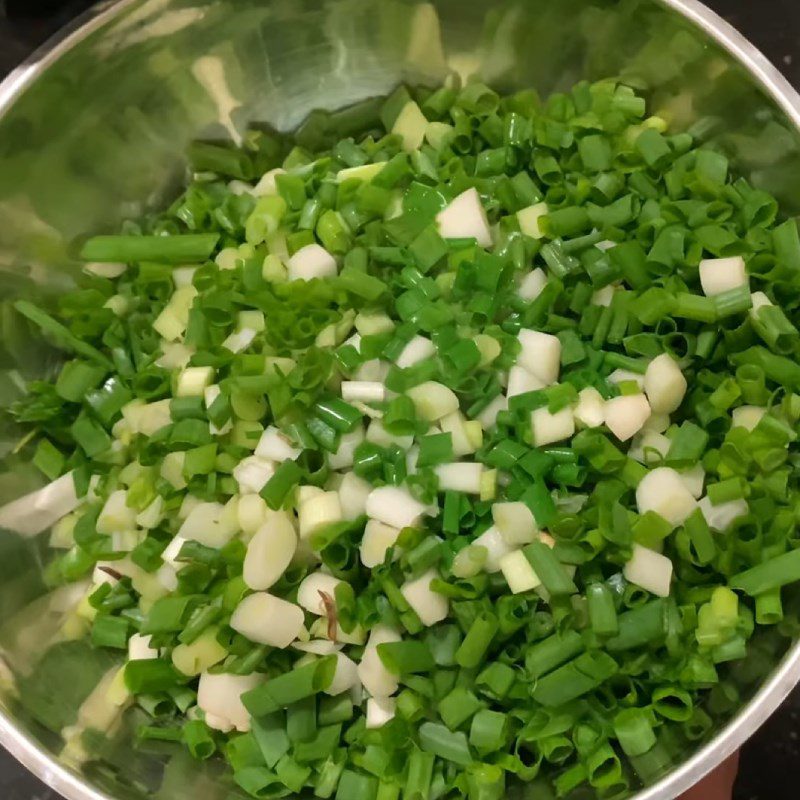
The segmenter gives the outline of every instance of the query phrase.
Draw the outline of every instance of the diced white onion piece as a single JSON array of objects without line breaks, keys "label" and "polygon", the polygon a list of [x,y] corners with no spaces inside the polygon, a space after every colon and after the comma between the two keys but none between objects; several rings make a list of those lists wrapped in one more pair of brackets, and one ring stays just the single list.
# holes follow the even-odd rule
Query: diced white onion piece
[{"label": "diced white onion piece", "polygon": [[245,534],[254,534],[262,525],[267,515],[267,508],[266,503],[260,495],[256,494],[248,494],[239,498],[238,508],[237,513],[239,526]]},{"label": "diced white onion piece", "polygon": [[343,477],[338,489],[343,520],[354,520],[366,513],[367,500],[372,490],[372,485],[352,472],[348,472]]},{"label": "diced white onion piece", "polygon": [[372,519],[367,522],[360,546],[360,556],[362,564],[366,567],[371,569],[383,563],[385,559],[387,550],[395,544],[400,533],[400,529],[385,524],[377,520]]},{"label": "diced white onion piece", "polygon": [[515,365],[510,368],[509,372],[507,390],[506,394],[507,398],[538,390],[545,388],[546,384],[537,377],[532,374],[524,367],[520,365]]},{"label": "diced white onion piece", "polygon": [[424,625],[429,627],[445,619],[449,611],[449,603],[446,597],[433,591],[430,587],[432,581],[439,576],[435,569],[431,569],[416,579],[405,582],[401,587],[401,593]]},{"label": "diced white onion piece", "polygon": [[712,504],[708,497],[704,497],[699,501],[698,505],[710,528],[719,532],[725,532],[735,520],[749,513],[749,507],[746,501],[742,498],[729,501],[716,505]]},{"label": "diced white onion piece", "polygon": [[282,168],[274,168],[264,174],[252,190],[252,194],[258,197],[279,194],[275,180],[277,176],[286,174],[286,170]]},{"label": "diced white onion piece", "polygon": [[622,383],[634,383],[638,386],[640,390],[644,391],[644,375],[625,369],[617,368],[607,377],[608,382],[618,385]]},{"label": "diced white onion piece", "polygon": [[243,599],[234,611],[230,621],[230,626],[251,641],[280,649],[288,647],[298,636],[303,629],[304,619],[303,611],[299,606],[264,592],[257,592]]},{"label": "diced white onion piece", "polygon": [[243,566],[243,577],[246,585],[252,590],[267,590],[280,579],[291,562],[297,548],[297,537],[291,519],[285,511],[271,512],[264,523],[256,532],[248,545]]},{"label": "diced white onion piece", "polygon": [[699,265],[699,273],[702,290],[706,296],[713,296],[749,283],[746,272],[744,259],[740,256],[735,257],[707,259],[701,261]]},{"label": "diced white onion piece", "polygon": [[350,402],[355,401],[367,403],[378,403],[383,402],[386,398],[386,388],[381,382],[373,381],[343,381],[341,387],[341,394],[343,399]]},{"label": "diced white onion piece", "polygon": [[634,460],[642,464],[651,464],[660,462],[666,455],[671,445],[671,440],[662,434],[657,432],[645,429],[635,436],[628,451],[628,456]]},{"label": "diced white onion piece", "polygon": [[109,495],[97,519],[96,527],[98,532],[104,534],[111,534],[118,531],[127,531],[136,527],[136,510],[127,505],[127,493],[123,490],[116,490]]},{"label": "diced white onion piece", "polygon": [[528,560],[521,550],[517,550],[502,557],[499,562],[500,569],[512,593],[516,594],[533,590],[541,585],[541,581]]},{"label": "diced white onion piece", "polygon": [[659,467],[649,472],[640,482],[636,490],[637,507],[640,514],[644,514],[648,511],[654,511],[675,527],[681,525],[697,506],[697,502],[686,487],[678,472],[668,467]]},{"label": "diced white onion piece", "polygon": [[415,101],[409,100],[402,108],[391,129],[391,134],[401,136],[403,149],[408,152],[417,150],[423,143],[428,121]]},{"label": "diced white onion piece", "polygon": [[610,306],[617,288],[613,285],[608,285],[596,291],[592,294],[590,302],[593,305],[606,307]]},{"label": "diced white onion piece", "polygon": [[469,430],[466,426],[470,424],[466,420],[460,411],[456,411],[442,418],[439,422],[442,432],[451,434],[451,438],[454,456],[461,457],[474,453],[478,449],[474,444],[469,434]]},{"label": "diced white onion piece", "polygon": [[430,422],[434,422],[459,409],[459,402],[457,397],[451,389],[443,384],[432,381],[428,381],[409,389],[406,393],[414,404],[416,411],[423,420]]},{"label": "diced white onion piece", "polygon": [[318,616],[326,616],[326,610],[325,603],[320,593],[324,593],[334,600],[336,587],[343,582],[328,573],[317,571],[306,576],[298,587],[297,602],[304,609]]},{"label": "diced white onion piece", "polygon": [[213,383],[214,375],[214,371],[213,367],[207,366],[201,366],[197,367],[187,367],[180,374],[177,381],[176,392],[177,397],[199,396],[203,397],[205,388]]},{"label": "diced white onion piece", "polygon": [[245,328],[229,335],[222,343],[222,347],[234,353],[239,353],[247,349],[254,340],[257,332],[251,329]]},{"label": "diced white onion piece", "polygon": [[260,492],[275,472],[275,463],[254,455],[245,458],[237,464],[232,473],[239,486],[240,493],[244,494]]},{"label": "diced white onion piece", "polygon": [[488,573],[494,573],[500,571],[500,560],[511,552],[516,549],[516,545],[509,545],[497,526],[492,526],[474,540],[471,545],[484,547],[486,551],[486,559],[484,565],[484,570]]},{"label": "diced white onion piece", "polygon": [[301,539],[307,540],[317,532],[334,523],[342,521],[343,515],[338,492],[334,491],[322,492],[311,499],[301,503],[298,514]]},{"label": "diced white onion piece", "polygon": [[578,425],[587,428],[594,428],[603,425],[605,421],[605,402],[598,390],[593,387],[586,387],[578,393],[578,401],[576,405],[573,409],[573,417]]},{"label": "diced white onion piece", "polygon": [[492,244],[492,237],[486,213],[481,202],[480,196],[475,188],[470,188],[460,194],[444,209],[437,214],[436,219],[440,234],[444,239],[474,238],[480,247],[489,248]]},{"label": "diced white onion piece", "polygon": [[397,445],[401,450],[406,450],[413,444],[413,435],[397,435],[389,433],[385,428],[379,419],[374,419],[369,422],[366,434],[366,440],[382,447],[387,447],[391,445]]},{"label": "diced white onion piece", "polygon": [[342,645],[327,639],[316,639],[306,642],[297,641],[292,644],[292,648],[300,651],[314,655],[322,656],[333,655],[341,650]]},{"label": "diced white onion piece", "polygon": [[367,700],[366,709],[366,729],[377,729],[382,727],[394,718],[396,711],[396,701],[390,697],[372,697]]},{"label": "diced white onion piece", "polygon": [[364,441],[365,435],[363,428],[360,425],[353,430],[347,433],[341,435],[338,447],[335,453],[329,453],[327,456],[328,464],[332,470],[339,470],[353,466],[354,460],[354,450]]},{"label": "diced white onion piece", "polygon": [[516,214],[520,230],[523,234],[535,239],[541,239],[544,235],[540,227],[540,218],[550,213],[546,202],[540,202],[519,210]]},{"label": "diced white onion piece", "polygon": [[619,441],[627,441],[640,431],[651,414],[649,403],[643,394],[617,396],[606,401],[604,406],[605,414],[605,424]]},{"label": "diced white onion piece", "polygon": [[335,258],[319,244],[314,243],[304,246],[294,253],[287,262],[288,276],[290,281],[302,280],[307,281],[317,278],[335,277],[337,273],[337,266]]},{"label": "diced white onion piece", "polygon": [[373,698],[378,697],[389,697],[397,691],[399,684],[399,678],[388,670],[383,664],[377,652],[378,645],[388,643],[401,642],[401,636],[391,628],[383,624],[378,624],[372,630],[360,662],[358,666],[358,675],[363,685]]},{"label": "diced white onion piece", "polygon": [[575,432],[575,422],[571,408],[567,407],[552,414],[546,406],[535,409],[531,415],[534,442],[535,446],[540,447],[567,439],[573,436]]},{"label": "diced white onion piece", "polygon": [[478,416],[477,419],[484,430],[489,430],[495,426],[497,417],[500,412],[508,410],[508,400],[506,396],[500,395],[493,400],[489,404]]},{"label": "diced white onion piece", "polygon": [[701,463],[697,463],[692,467],[688,469],[684,469],[679,472],[682,480],[691,494],[696,499],[701,498],[704,490],[705,476],[705,471]]},{"label": "diced white onion piece", "polygon": [[673,565],[670,559],[660,553],[637,544],[633,544],[631,559],[625,564],[623,572],[625,579],[629,582],[659,597],[668,597],[670,593],[670,587],[673,569]]},{"label": "diced white onion piece", "polygon": [[647,368],[644,378],[644,389],[652,410],[656,412],[669,414],[677,410],[683,400],[687,390],[687,382],[677,363],[668,354],[664,353],[651,360]]},{"label": "diced white onion piece", "polygon": [[542,269],[537,267],[527,274],[522,280],[519,286],[517,293],[520,298],[526,301],[531,302],[539,296],[547,283],[547,277],[545,273]]},{"label": "diced white onion piece", "polygon": [[561,353],[561,344],[559,339],[553,335],[529,329],[520,329],[518,337],[521,348],[517,363],[525,368],[548,386],[558,381]]},{"label": "diced white onion piece", "polygon": [[276,426],[269,426],[264,431],[254,451],[254,455],[258,457],[279,463],[288,459],[295,460],[301,455],[301,450],[293,446],[288,438]]},{"label": "diced white onion piece", "polygon": [[248,732],[250,728],[250,715],[241,700],[241,696],[255,688],[262,682],[263,677],[257,673],[245,676],[239,676],[225,673],[217,674],[203,673],[199,681],[197,701],[198,705],[205,713],[206,723],[212,728],[226,732],[234,729],[240,732]]},{"label": "diced white onion piece", "polygon": [[340,652],[335,653],[336,661],[336,665],[334,675],[331,684],[324,690],[327,695],[336,696],[345,692],[360,684],[358,673],[358,665],[347,656]]},{"label": "diced white onion piece", "polygon": [[220,548],[226,544],[238,530],[238,519],[233,518],[226,512],[225,507],[218,503],[199,502],[195,505],[186,517],[178,532],[178,536],[186,540],[193,540],[210,547]]},{"label": "diced white onion piece", "polygon": [[460,462],[437,465],[434,470],[439,480],[439,486],[440,490],[461,492],[471,494],[480,494],[481,488],[481,478],[483,471],[483,465],[479,463]]},{"label": "diced white onion piece", "polygon": [[499,530],[503,538],[508,545],[518,545],[527,544],[537,539],[537,528],[534,517],[528,506],[521,502],[500,502],[492,505],[492,515],[495,527]]},{"label": "diced white onion piece", "polygon": [[436,352],[434,345],[428,338],[420,335],[416,335],[405,345],[396,361],[397,366],[404,369],[434,356]]},{"label": "diced white onion piece", "polygon": [[344,181],[357,178],[362,181],[367,182],[371,181],[385,167],[385,162],[378,162],[380,163],[369,164],[341,169],[337,172],[336,181],[340,183]]},{"label": "diced white onion piece", "polygon": [[159,651],[150,646],[151,641],[151,637],[149,636],[136,633],[131,636],[128,642],[128,660],[131,661],[155,659],[159,657]]},{"label": "diced white onion piece", "polygon": [[427,507],[414,498],[406,488],[392,486],[386,486],[373,489],[368,496],[366,504],[366,512],[369,517],[399,529],[415,526],[426,511]]},{"label": "diced white onion piece", "polygon": [[751,405],[743,405],[732,410],[732,423],[733,427],[745,427],[749,432],[755,428],[767,412],[767,408]]}]

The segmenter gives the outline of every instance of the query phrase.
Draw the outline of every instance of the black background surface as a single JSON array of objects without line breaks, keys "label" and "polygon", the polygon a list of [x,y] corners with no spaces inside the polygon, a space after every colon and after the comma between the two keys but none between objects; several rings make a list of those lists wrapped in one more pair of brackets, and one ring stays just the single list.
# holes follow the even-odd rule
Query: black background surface
[{"label": "black background surface", "polygon": [[[800,688],[753,738],[744,749],[734,800],[797,800],[800,784]],[[742,32],[772,60],[800,90],[800,0],[706,0],[706,4],[721,14]],[[0,0],[0,79],[57,29],[91,4],[85,0],[4,0]],[[0,800],[59,800],[59,796],[43,785],[0,748]]]}]

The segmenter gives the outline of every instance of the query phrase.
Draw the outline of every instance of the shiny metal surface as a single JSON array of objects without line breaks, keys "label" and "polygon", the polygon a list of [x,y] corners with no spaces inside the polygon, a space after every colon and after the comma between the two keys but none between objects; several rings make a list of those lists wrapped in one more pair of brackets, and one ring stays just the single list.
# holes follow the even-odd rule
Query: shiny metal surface
[{"label": "shiny metal surface", "polygon": [[[779,195],[788,214],[800,210],[800,99],[772,65],[732,28],[695,0],[487,0],[483,2],[391,0],[123,0],[102,5],[11,75],[0,89],[0,405],[13,399],[17,377],[46,373],[54,364],[49,352],[26,340],[7,304],[15,296],[57,292],[73,280],[70,248],[76,236],[108,227],[161,201],[180,176],[180,152],[198,134],[238,138],[251,120],[289,131],[315,109],[336,109],[385,92],[401,81],[438,82],[448,70],[481,77],[500,90],[534,86],[544,93],[590,78],[618,75],[649,93],[654,111],[725,148],[751,181]],[[0,743],[68,800],[153,797],[174,800],[213,800],[238,796],[213,769],[173,762],[163,772],[158,756],[134,756],[124,744],[110,749],[99,762],[70,768],[57,755],[62,743],[33,720],[16,698],[43,651],[60,636],[60,623],[76,596],[68,589],[47,595],[41,582],[44,545],[0,531]],[[721,733],[657,783],[639,792],[637,800],[666,800],[679,794],[732,752],[766,719],[800,678],[800,645],[793,645],[755,695]],[[36,485],[36,477],[12,453],[17,430],[0,428],[0,503],[17,497]],[[56,704],[66,687],[55,685],[52,692]]]}]

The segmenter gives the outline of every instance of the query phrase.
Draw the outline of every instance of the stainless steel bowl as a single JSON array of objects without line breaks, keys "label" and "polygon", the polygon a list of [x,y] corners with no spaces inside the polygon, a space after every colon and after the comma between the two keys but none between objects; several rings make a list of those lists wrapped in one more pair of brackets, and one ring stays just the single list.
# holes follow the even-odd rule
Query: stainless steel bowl
[{"label": "stainless steel bowl", "polygon": [[[237,138],[250,120],[293,129],[314,109],[336,109],[388,91],[402,80],[436,82],[449,70],[478,75],[501,90],[533,86],[544,92],[570,86],[579,79],[618,75],[648,93],[654,110],[706,140],[713,139],[736,159],[737,168],[755,183],[778,195],[789,214],[800,210],[800,99],[774,67],[734,29],[695,0],[438,0],[432,3],[398,0],[125,0],[97,7],[14,72],[0,87],[0,404],[13,399],[20,379],[49,372],[54,357],[30,340],[8,307],[14,297],[57,293],[71,284],[74,271],[68,247],[76,235],[108,227],[157,203],[175,182],[183,146],[196,135],[215,133]],[[0,744],[68,800],[158,797],[171,800],[207,800],[233,796],[213,768],[171,764],[165,772],[158,756],[134,756],[127,746],[109,749],[100,760],[79,765],[60,756],[61,741],[37,723],[17,700],[44,649],[61,636],[61,624],[76,595],[67,588],[47,595],[41,580],[46,544],[0,530]],[[682,754],[683,762],[637,795],[638,800],[673,799],[738,748],[774,710],[800,678],[800,644],[773,652],[775,668],[730,723],[706,744]],[[0,502],[15,499],[36,486],[37,477],[14,455],[15,429],[0,429]],[[51,703],[69,715],[70,678],[54,670]]]}]

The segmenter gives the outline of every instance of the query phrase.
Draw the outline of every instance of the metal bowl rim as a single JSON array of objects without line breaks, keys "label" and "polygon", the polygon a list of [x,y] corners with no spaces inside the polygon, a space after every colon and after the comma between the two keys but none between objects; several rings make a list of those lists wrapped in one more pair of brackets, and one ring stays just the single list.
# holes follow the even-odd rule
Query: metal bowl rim
[{"label": "metal bowl rim", "polygon": [[[630,800],[671,800],[685,791],[732,754],[769,718],[800,680],[800,641],[790,649],[767,681],[752,698],[720,732],[690,758],[656,783],[633,796]],[[656,0],[676,12],[695,25],[739,62],[784,112],[800,132],[800,95],[770,60],[739,31],[698,0]],[[109,0],[86,11],[48,40],[0,83],[0,120],[25,90],[68,51],[138,0]],[[31,736],[22,730],[4,710],[0,707],[0,745],[37,777],[67,800],[116,800],[111,796],[92,787],[79,775],[60,763]]]}]

